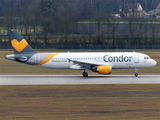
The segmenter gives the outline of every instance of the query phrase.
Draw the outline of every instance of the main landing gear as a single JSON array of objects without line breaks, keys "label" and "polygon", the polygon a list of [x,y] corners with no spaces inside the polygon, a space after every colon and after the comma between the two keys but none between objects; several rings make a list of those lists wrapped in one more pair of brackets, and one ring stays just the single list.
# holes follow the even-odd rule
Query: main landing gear
[{"label": "main landing gear", "polygon": [[138,76],[137,70],[139,69],[136,69],[134,70],[135,74],[134,73],[135,77],[139,77]]},{"label": "main landing gear", "polygon": [[[134,69],[134,73],[135,77],[139,77],[138,76],[137,70],[139,69]],[[83,74],[82,72],[83,77],[88,77],[88,73],[84,71]]]},{"label": "main landing gear", "polygon": [[88,77],[88,73],[86,72],[84,72],[82,73],[83,77]]}]

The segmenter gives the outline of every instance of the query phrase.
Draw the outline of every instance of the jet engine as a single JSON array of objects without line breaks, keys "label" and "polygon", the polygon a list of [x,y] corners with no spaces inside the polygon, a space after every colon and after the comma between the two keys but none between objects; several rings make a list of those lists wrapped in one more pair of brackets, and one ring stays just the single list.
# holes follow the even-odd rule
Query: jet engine
[{"label": "jet engine", "polygon": [[100,74],[111,74],[112,67],[110,66],[97,66],[97,72]]}]

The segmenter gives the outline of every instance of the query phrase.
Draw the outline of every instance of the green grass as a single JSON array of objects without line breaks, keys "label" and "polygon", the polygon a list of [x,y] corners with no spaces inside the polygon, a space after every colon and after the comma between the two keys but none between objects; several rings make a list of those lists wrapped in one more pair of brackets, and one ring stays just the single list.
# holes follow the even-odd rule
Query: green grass
[{"label": "green grass", "polygon": [[[9,54],[13,54],[13,52],[1,51],[0,54],[0,65],[1,69],[0,70],[0,74],[32,74],[39,75],[37,74],[51,75],[55,74],[64,75],[68,74],[70,75],[74,74],[77,75],[81,75],[82,71],[76,70],[65,70],[51,69],[41,68],[33,66],[23,64],[12,61],[5,59],[5,56]],[[149,56],[157,61],[157,66],[151,68],[143,69],[139,69],[138,72],[140,74],[160,74],[160,50],[139,50],[136,52],[141,52],[149,55]],[[105,52],[112,51],[110,50],[61,50],[57,49],[59,50],[49,50],[51,52],[64,52],[68,51],[83,52],[102,52],[107,51]],[[132,69],[127,70],[125,69],[117,69],[112,71],[112,74],[117,74],[121,75],[126,74],[132,75],[134,72],[134,70]],[[89,72],[89,74],[99,74],[97,73]],[[48,51],[44,50],[40,50],[38,51],[46,52]],[[127,50],[119,50],[120,51],[125,52]],[[119,51],[117,50],[112,50],[113,51]],[[127,51],[131,51],[133,50],[129,50]]]}]

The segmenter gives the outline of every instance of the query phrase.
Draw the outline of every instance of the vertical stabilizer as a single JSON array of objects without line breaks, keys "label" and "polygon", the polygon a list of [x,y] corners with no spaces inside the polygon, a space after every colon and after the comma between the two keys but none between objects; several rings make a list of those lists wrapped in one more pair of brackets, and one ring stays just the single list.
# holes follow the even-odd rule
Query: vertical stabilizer
[{"label": "vertical stabilizer", "polygon": [[27,42],[16,30],[12,29],[9,30],[9,35],[12,47],[13,47],[14,53],[15,54],[24,54],[22,53],[27,54],[31,54],[38,53],[32,49],[32,48]]},{"label": "vertical stabilizer", "polygon": [[156,9],[160,9],[160,3],[159,3]]}]

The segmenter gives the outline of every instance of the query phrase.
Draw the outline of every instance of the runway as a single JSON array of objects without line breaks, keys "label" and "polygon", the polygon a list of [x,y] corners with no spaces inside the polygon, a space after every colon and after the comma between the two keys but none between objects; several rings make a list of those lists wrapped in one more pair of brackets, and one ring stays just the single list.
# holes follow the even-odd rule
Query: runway
[{"label": "runway", "polygon": [[93,75],[86,78],[82,77],[84,76],[72,75],[0,75],[0,85],[81,85],[104,84],[108,85],[106,84],[160,84],[160,75],[140,75],[137,77],[132,76],[134,75],[115,75],[101,76]]}]

